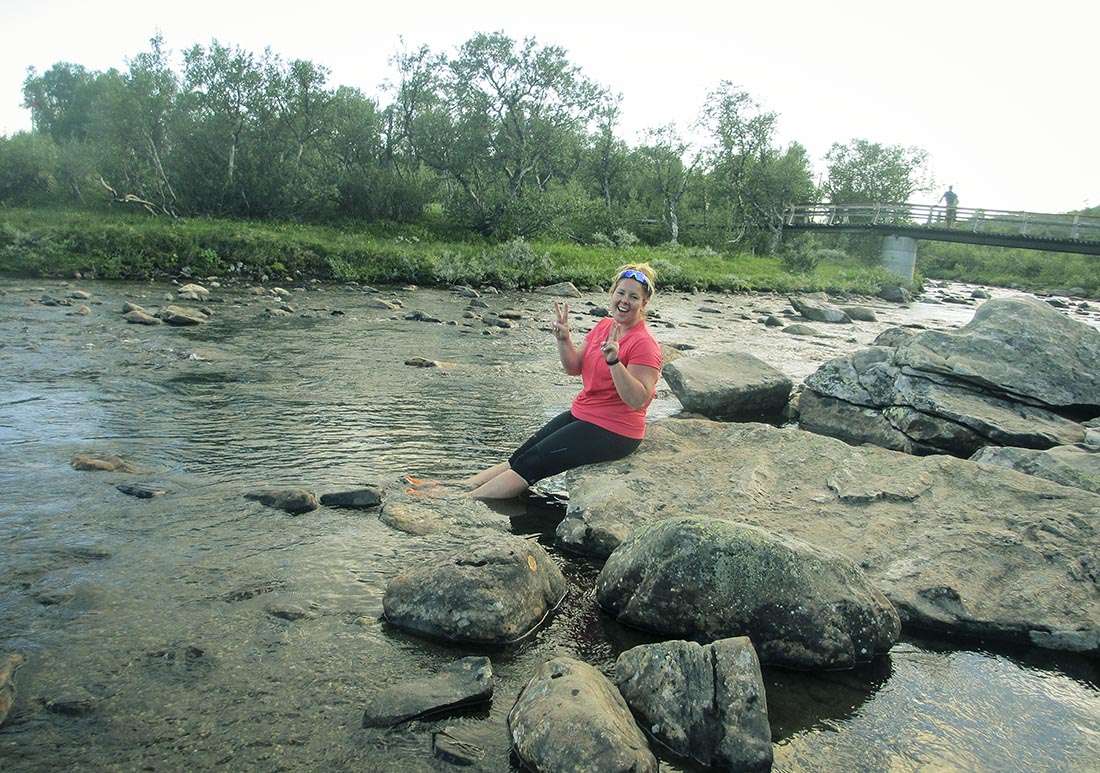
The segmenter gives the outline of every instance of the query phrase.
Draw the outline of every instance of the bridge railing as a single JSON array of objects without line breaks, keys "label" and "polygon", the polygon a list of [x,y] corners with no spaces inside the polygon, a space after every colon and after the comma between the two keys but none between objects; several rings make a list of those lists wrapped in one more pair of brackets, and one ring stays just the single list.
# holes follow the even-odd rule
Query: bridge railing
[{"label": "bridge railing", "polygon": [[1100,241],[1100,217],[1077,214],[1056,214],[971,208],[952,207],[942,204],[929,205],[902,203],[848,204],[811,203],[786,206],[781,216],[783,226],[887,226],[924,227],[930,229],[964,229],[977,233],[1012,234],[1031,237],[1065,239],[1080,241]]}]

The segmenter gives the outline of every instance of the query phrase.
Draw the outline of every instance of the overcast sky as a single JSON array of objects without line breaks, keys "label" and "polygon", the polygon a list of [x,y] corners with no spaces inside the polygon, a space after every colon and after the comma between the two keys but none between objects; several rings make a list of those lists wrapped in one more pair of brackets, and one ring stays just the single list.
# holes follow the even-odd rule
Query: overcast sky
[{"label": "overcast sky", "polygon": [[306,57],[331,69],[331,84],[356,86],[373,95],[389,72],[386,61],[404,39],[450,52],[475,32],[500,30],[516,38],[534,35],[540,43],[561,45],[588,76],[623,95],[623,135],[633,143],[641,129],[674,120],[684,127],[695,120],[707,91],[725,78],[748,90],[765,108],[779,113],[781,141],[798,140],[810,150],[818,176],[824,171],[823,157],[832,143],[859,137],[882,143],[920,146],[929,151],[938,188],[920,200],[935,201],[947,184],[953,184],[963,206],[1055,212],[1100,204],[1100,101],[1096,96],[1100,2],[1051,0],[1015,6],[1004,2],[858,2],[854,0],[763,2],[616,2],[552,0],[534,9],[516,0],[415,1],[384,4],[370,2],[213,0],[174,1],[0,0],[0,134],[30,129],[29,112],[21,108],[21,84],[29,65],[42,71],[61,60],[96,69],[123,66],[159,30],[173,52],[214,39],[258,51],[268,45],[285,59]]}]

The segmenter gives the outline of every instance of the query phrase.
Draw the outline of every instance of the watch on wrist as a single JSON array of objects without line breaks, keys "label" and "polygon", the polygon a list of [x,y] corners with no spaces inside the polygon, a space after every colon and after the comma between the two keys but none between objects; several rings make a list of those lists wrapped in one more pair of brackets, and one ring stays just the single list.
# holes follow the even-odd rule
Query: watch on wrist
[{"label": "watch on wrist", "polygon": [[620,361],[618,357],[615,358],[615,359],[607,361],[607,363],[609,367],[619,363]]}]

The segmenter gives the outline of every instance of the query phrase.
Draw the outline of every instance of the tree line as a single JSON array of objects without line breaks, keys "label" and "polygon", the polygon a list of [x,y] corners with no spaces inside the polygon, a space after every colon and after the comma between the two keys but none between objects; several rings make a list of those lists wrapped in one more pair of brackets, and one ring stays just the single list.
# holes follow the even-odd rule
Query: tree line
[{"label": "tree line", "polygon": [[326,67],[304,59],[286,61],[268,49],[259,54],[217,42],[191,46],[175,64],[159,35],[123,69],[96,71],[61,61],[42,73],[29,69],[22,92],[34,129],[0,139],[0,206],[68,205],[95,208],[111,203],[168,216],[214,215],[247,218],[421,222],[496,238],[544,236],[585,242],[689,242],[742,250],[762,247],[773,233],[776,212],[792,201],[905,201],[913,192],[931,189],[924,150],[857,140],[835,144],[826,156],[826,173],[817,186],[806,149],[795,141],[782,147],[777,138],[778,114],[763,109],[750,93],[724,80],[708,93],[695,120],[653,127],[631,144],[620,133],[621,96],[588,78],[561,47],[494,33],[477,33],[450,54],[425,47],[401,50],[391,59],[392,73],[378,99],[350,87],[332,85]]}]

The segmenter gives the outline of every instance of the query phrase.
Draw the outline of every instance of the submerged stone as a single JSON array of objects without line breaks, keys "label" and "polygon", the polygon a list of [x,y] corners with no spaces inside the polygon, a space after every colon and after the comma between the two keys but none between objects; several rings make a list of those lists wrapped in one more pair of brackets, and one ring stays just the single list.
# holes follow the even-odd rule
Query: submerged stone
[{"label": "submerged stone", "polygon": [[446,666],[433,676],[397,684],[376,693],[364,713],[363,727],[388,727],[430,713],[438,713],[446,710],[473,705],[489,701],[493,695],[494,683],[491,663],[488,657],[467,657]]}]

